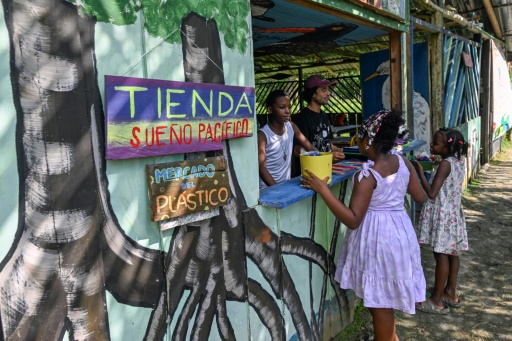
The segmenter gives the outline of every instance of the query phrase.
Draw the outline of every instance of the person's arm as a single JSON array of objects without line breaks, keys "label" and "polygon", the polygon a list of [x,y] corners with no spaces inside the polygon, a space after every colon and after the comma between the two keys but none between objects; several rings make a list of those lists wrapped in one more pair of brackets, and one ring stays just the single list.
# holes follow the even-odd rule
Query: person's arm
[{"label": "person's arm", "polygon": [[269,172],[267,168],[266,149],[267,142],[266,135],[262,131],[258,131],[258,157],[259,171],[259,175],[262,180],[267,186],[271,186],[276,184],[276,182],[272,176]]},{"label": "person's arm", "polygon": [[[301,147],[307,150],[308,151],[317,151],[319,150],[310,143],[310,142],[304,135],[295,123],[291,122],[292,127],[294,132],[294,139],[297,143],[295,147]],[[300,151],[299,149],[299,153],[300,155]]]},{"label": "person's arm", "polygon": [[333,163],[335,163],[345,159],[345,155],[342,148],[340,148],[336,146],[331,142],[331,148],[333,155]]},{"label": "person's arm", "polygon": [[407,191],[411,196],[413,200],[419,203],[423,203],[427,201],[428,197],[421,184],[416,172],[415,168],[411,162],[404,156],[402,156],[405,163],[409,171],[410,175]]},{"label": "person's arm", "polygon": [[330,145],[333,156],[333,163],[337,163],[345,158],[344,152],[343,154],[343,149],[336,146],[332,143],[333,138],[334,138],[331,126],[330,127],[330,122],[327,118],[328,130],[328,132],[330,141]]},{"label": "person's arm", "polygon": [[[328,177],[323,180],[320,179],[306,168],[306,171],[311,177],[302,177],[303,187],[309,188],[319,193],[333,214],[344,224],[351,229],[355,229],[359,227],[367,211],[374,190],[376,186],[376,181],[373,176],[364,177],[359,181],[355,181],[351,199],[348,207],[338,200],[329,189],[326,184]],[[357,172],[356,177],[359,176]]]},{"label": "person's arm", "polygon": [[437,166],[436,173],[433,180],[432,185],[430,185],[425,176],[422,166],[416,161],[414,165],[420,179],[421,184],[427,195],[432,200],[436,198],[444,182],[449,175],[451,171],[451,165],[449,161],[443,160]]}]

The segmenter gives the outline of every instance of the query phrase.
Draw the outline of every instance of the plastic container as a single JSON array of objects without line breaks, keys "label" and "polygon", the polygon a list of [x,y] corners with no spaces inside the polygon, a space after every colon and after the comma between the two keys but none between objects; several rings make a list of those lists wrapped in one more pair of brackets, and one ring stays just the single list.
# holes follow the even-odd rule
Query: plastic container
[{"label": "plastic container", "polygon": [[433,169],[433,165],[434,165],[433,161],[417,161],[422,167],[424,171],[429,171]]},{"label": "plastic container", "polygon": [[332,180],[332,169],[333,157],[332,153],[328,152],[321,152],[319,156],[310,156],[300,155],[300,159],[301,171],[302,176],[309,176],[304,171],[305,167],[321,179],[323,179],[329,176],[328,184],[330,184]]},{"label": "plastic container", "polygon": [[417,156],[410,155],[408,158],[413,162],[415,161],[419,163],[422,167],[424,171],[430,171],[433,169],[434,165],[434,160],[432,159],[427,155],[421,156],[423,155]]}]

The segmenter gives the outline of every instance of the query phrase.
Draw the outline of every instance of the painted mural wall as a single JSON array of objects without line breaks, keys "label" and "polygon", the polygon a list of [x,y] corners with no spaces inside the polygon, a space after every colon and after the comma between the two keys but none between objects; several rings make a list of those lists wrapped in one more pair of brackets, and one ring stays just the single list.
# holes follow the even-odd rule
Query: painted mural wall
[{"label": "painted mural wall", "polygon": [[[390,95],[390,80],[389,49],[360,55],[362,94],[363,116],[365,118],[382,109],[391,109]],[[419,154],[423,152],[429,154],[429,148],[428,144],[431,138],[430,125],[431,116],[430,115],[428,69],[428,45],[425,43],[413,44],[413,92],[411,100],[413,105],[413,122],[407,122],[408,126],[413,128],[413,135],[414,139],[428,142],[424,146],[417,149],[414,153]]]},{"label": "painted mural wall", "polygon": [[455,128],[462,132],[463,135],[470,145],[468,152],[468,156],[466,159],[466,177],[464,185],[465,188],[470,180],[475,178],[480,168],[480,153],[481,143],[480,139],[481,125],[481,117],[475,118],[462,125]]},{"label": "painted mural wall", "polygon": [[[223,141],[223,150],[197,154],[178,154],[107,161],[105,157],[105,75],[254,87],[251,31],[250,27],[251,5],[245,0],[223,1],[137,2],[38,0],[32,1],[2,0],[0,27],[0,113],[0,150],[3,160],[0,164],[0,317],[2,338],[16,340],[80,339],[85,340],[218,340],[296,340],[323,339],[334,335],[349,322],[354,296],[339,289],[333,278],[344,229],[322,202],[314,197],[281,210],[257,207],[258,185],[256,140],[254,136]],[[231,198],[214,217],[161,230],[159,223],[151,221],[145,174],[146,165],[217,156],[219,152],[226,159]],[[332,188],[342,200],[350,194],[343,184]]]},{"label": "painted mural wall", "polygon": [[492,119],[493,123],[492,132],[492,139],[494,140],[505,134],[506,131],[509,130],[512,124],[512,110],[508,104],[512,94],[512,88],[510,80],[504,49],[491,40],[492,80],[491,97],[492,95]]}]

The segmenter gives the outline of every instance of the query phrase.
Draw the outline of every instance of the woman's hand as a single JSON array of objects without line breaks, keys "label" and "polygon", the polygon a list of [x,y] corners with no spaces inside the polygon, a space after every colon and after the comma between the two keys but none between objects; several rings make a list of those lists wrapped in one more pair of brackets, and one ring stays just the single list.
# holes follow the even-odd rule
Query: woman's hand
[{"label": "woman's hand", "polygon": [[308,169],[303,170],[310,176],[302,176],[302,185],[303,187],[311,189],[319,193],[324,190],[328,188],[327,186],[327,182],[329,178],[329,176],[322,180],[319,178],[313,173]]}]

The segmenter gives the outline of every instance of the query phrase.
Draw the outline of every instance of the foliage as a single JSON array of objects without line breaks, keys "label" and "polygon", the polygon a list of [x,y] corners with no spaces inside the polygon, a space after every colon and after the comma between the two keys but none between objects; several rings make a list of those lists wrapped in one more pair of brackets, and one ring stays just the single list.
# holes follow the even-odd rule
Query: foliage
[{"label": "foliage", "polygon": [[492,164],[496,164],[498,163],[507,157],[507,154],[511,152],[512,147],[512,143],[511,138],[512,129],[509,129],[504,135],[500,137],[501,141],[500,150],[498,154],[489,162]]},{"label": "foliage", "polygon": [[[510,139],[510,135],[511,130],[509,130],[506,135],[502,136],[501,141],[501,149],[500,151],[490,163],[495,165],[502,161],[506,157],[506,153],[509,153],[512,148],[512,142]],[[477,177],[471,179],[463,193],[464,196],[471,196],[473,191],[480,186],[480,181],[477,174]]]},{"label": "foliage", "polygon": [[340,341],[345,341],[360,340],[362,336],[364,336],[370,332],[370,328],[372,321],[370,313],[368,309],[364,306],[362,301],[355,307],[354,318],[352,323],[348,326],[340,333],[336,339]]},{"label": "foliage", "polygon": [[138,2],[122,0],[100,1],[102,0],[91,0],[81,1],[69,0],[68,1],[77,4],[88,15],[94,17],[99,21],[109,23],[116,25],[129,25],[135,23],[137,17],[137,13],[140,9]]},{"label": "foliage", "polygon": [[478,188],[480,184],[480,179],[479,181],[478,177],[475,177],[470,180],[466,189],[464,189],[463,194],[463,196],[471,196],[473,191]]},{"label": "foliage", "polygon": [[77,5],[88,15],[94,17],[99,21],[116,25],[129,25],[135,23],[141,10],[144,18],[144,26],[148,34],[156,38],[163,38],[168,44],[181,44],[181,20],[193,11],[208,20],[215,20],[218,26],[219,31],[224,34],[224,41],[227,47],[244,54],[247,47],[247,40],[249,29],[246,18],[250,11],[250,6],[248,0],[169,0],[165,1],[157,0],[143,0],[139,1],[129,0],[86,0],[80,1],[68,0]]},{"label": "foliage", "polygon": [[510,129],[502,140],[502,149],[505,149],[512,148],[511,134],[511,130]]}]

